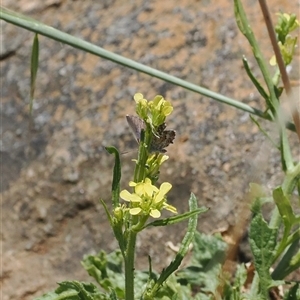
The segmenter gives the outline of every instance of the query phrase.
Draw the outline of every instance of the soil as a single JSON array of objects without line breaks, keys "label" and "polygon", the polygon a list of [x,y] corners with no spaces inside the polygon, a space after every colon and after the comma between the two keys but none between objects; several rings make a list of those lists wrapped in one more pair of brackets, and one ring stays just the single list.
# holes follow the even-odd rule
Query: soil
[{"label": "soil", "polygon": [[[1,155],[1,188],[2,204],[1,213],[2,271],[0,285],[3,300],[29,300],[57,287],[56,282],[73,279],[91,281],[79,263],[84,254],[96,253],[102,249],[112,252],[117,246],[103,208],[98,201],[101,197],[110,207],[110,190],[114,160],[102,147],[114,144],[122,153],[122,187],[126,189],[133,172],[136,143],[126,123],[125,115],[134,113],[133,95],[140,91],[149,100],[159,93],[172,102],[174,111],[168,122],[168,127],[176,130],[175,144],[168,147],[169,159],[162,168],[160,182],[169,181],[173,186],[168,201],[181,212],[188,210],[188,201],[191,191],[195,194],[200,205],[211,209],[199,217],[198,226],[200,231],[208,233],[235,225],[244,217],[241,208],[250,206],[243,196],[250,181],[262,183],[269,191],[282,180],[279,152],[269,144],[249,118],[249,114],[195,93],[129,69],[39,35],[40,49],[39,66],[32,117],[29,112],[30,62],[33,33],[1,21],[2,46],[1,53],[2,112],[1,117],[2,134]],[[232,0],[214,0],[154,1],[86,1],[54,0],[40,1],[20,0],[16,1],[2,0],[2,5],[109,50],[260,109],[264,110],[263,101],[246,75],[242,62],[242,55],[246,56],[255,75],[261,77],[246,40],[235,23]],[[163,228],[148,229],[140,235],[137,245],[137,268],[147,269],[148,255],[152,257],[154,267],[158,272],[167,265],[173,254],[167,244],[170,240],[176,246],[184,235],[187,225],[183,224]],[[272,50],[257,1],[243,1],[252,26],[266,58],[272,57]],[[279,11],[296,13],[299,20],[299,1],[281,0],[269,0],[272,15]],[[292,82],[299,82],[299,49],[290,74]],[[294,154],[299,156],[296,135],[291,133]],[[262,120],[262,126],[271,132],[274,125]],[[250,259],[247,243],[241,249],[244,256]]]}]

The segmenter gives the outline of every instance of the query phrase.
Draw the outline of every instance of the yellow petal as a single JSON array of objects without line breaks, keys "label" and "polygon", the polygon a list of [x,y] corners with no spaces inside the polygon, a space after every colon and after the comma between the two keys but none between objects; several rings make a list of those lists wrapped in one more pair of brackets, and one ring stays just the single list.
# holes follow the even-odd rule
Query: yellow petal
[{"label": "yellow petal", "polygon": [[120,197],[126,201],[130,201],[131,195],[127,190],[122,190],[120,193]]},{"label": "yellow petal", "polygon": [[156,97],[152,100],[153,106],[157,107],[159,110],[159,108],[164,101],[164,98],[160,95],[156,95],[158,96],[154,96]]},{"label": "yellow petal", "polygon": [[141,199],[138,195],[129,193],[127,190],[123,190],[120,192],[120,196],[123,200],[131,202],[140,202],[141,200]]},{"label": "yellow petal", "polygon": [[160,187],[160,192],[161,190],[164,194],[168,193],[168,192],[172,187],[172,186],[169,182],[165,182],[163,183],[162,183]]},{"label": "yellow petal", "polygon": [[151,184],[152,183],[150,179],[149,178],[145,178],[145,183],[147,184]]},{"label": "yellow petal", "polygon": [[167,116],[171,114],[173,110],[173,108],[169,102],[166,102],[164,108],[163,106],[163,111],[162,111],[165,117],[166,116]]},{"label": "yellow petal", "polygon": [[160,211],[156,209],[154,209],[150,211],[150,215],[154,218],[159,218],[161,215]]},{"label": "yellow petal", "polygon": [[163,199],[168,192],[172,187],[171,183],[165,182],[161,184],[159,191],[156,195],[155,198],[155,203],[158,203],[163,200]]},{"label": "yellow petal", "polygon": [[158,192],[158,188],[151,184],[151,180],[147,178],[145,179],[145,183],[140,183],[136,185],[135,189],[135,193],[139,195],[145,195],[145,194],[151,197],[152,196],[154,192]]},{"label": "yellow petal", "polygon": [[289,21],[290,17],[290,15],[286,13],[283,13],[284,18],[288,21]]},{"label": "yellow petal", "polygon": [[176,207],[173,206],[168,204],[166,204],[165,203],[164,208],[172,212],[173,213],[177,214],[177,210]]},{"label": "yellow petal", "polygon": [[271,66],[275,66],[277,63],[275,55],[273,55],[269,62]]},{"label": "yellow petal", "polygon": [[141,208],[137,207],[138,208],[131,208],[129,211],[131,215],[137,215],[142,211]]},{"label": "yellow petal", "polygon": [[140,100],[144,99],[143,98],[143,94],[139,93],[137,93],[134,95],[134,99],[137,104]]},{"label": "yellow petal", "polygon": [[167,155],[163,155],[161,159],[160,160],[160,165],[165,161],[169,159],[169,156]]}]

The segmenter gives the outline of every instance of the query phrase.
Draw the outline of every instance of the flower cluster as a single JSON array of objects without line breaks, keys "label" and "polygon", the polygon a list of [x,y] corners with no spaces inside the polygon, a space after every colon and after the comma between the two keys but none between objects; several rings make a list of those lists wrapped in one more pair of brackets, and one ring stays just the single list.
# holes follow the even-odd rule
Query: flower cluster
[{"label": "flower cluster", "polygon": [[136,103],[136,111],[140,118],[146,121],[147,123],[152,124],[152,126],[156,127],[164,123],[167,116],[171,114],[173,110],[173,108],[170,102],[165,100],[162,96],[158,95],[152,100],[150,101],[146,100],[141,93],[138,93],[134,95],[134,99]]},{"label": "flower cluster", "polygon": [[[284,13],[279,13],[278,15],[279,19],[278,20],[278,24],[275,26],[275,30],[277,34],[278,43],[282,57],[284,61],[285,65],[289,65],[291,62],[293,58],[295,51],[297,41],[297,37],[293,37],[289,34],[294,30],[296,29],[300,26],[295,14],[291,14],[291,15]],[[276,60],[275,55],[273,55],[270,61],[270,65],[274,66],[277,64]]]},{"label": "flower cluster", "polygon": [[146,177],[151,179],[152,183],[157,181],[160,171],[160,167],[165,161],[169,159],[169,156],[161,153],[157,154],[158,153],[154,153],[149,156],[146,163],[147,168],[146,169]]},{"label": "flower cluster", "polygon": [[178,213],[177,212],[176,208],[171,205],[167,204],[166,198],[166,194],[168,193],[172,186],[170,183],[167,182],[161,183],[159,190],[156,186],[152,185],[151,181],[148,177],[142,182],[138,183],[132,182],[129,183],[129,186],[134,187],[134,193],[130,193],[130,192],[126,190],[122,190],[120,194],[121,198],[131,203],[131,207],[129,211],[131,215],[138,215],[151,216],[154,218],[159,218],[161,215],[161,209],[166,209],[174,213]]}]

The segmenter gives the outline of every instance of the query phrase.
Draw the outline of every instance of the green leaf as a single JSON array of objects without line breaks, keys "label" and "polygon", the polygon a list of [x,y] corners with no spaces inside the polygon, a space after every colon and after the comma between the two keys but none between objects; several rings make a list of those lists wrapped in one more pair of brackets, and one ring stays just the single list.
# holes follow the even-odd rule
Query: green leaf
[{"label": "green leaf", "polygon": [[81,261],[82,266],[85,268],[89,275],[95,279],[97,283],[101,285],[101,280],[108,277],[106,269],[107,264],[106,255],[105,253],[101,251],[96,255],[90,255],[84,256],[83,261]]},{"label": "green leaf", "polygon": [[[164,284],[160,288],[157,292],[155,296],[142,295],[140,298],[136,297],[136,299],[153,300],[168,300],[172,299],[181,300],[191,300],[191,288],[188,286],[182,286],[177,280],[177,278],[173,273]],[[136,272],[135,279],[135,284],[137,288],[135,288],[135,294],[140,296],[140,292],[145,291],[145,282],[147,285],[146,290],[148,286],[150,286],[149,282],[147,283],[147,278],[145,276],[149,276],[148,273]],[[140,277],[142,279],[140,282]]]},{"label": "green leaf", "polygon": [[279,150],[280,150],[279,146],[275,144],[275,143],[269,134],[263,129],[258,121],[251,115],[250,114],[250,119],[254,122],[262,134],[271,142],[273,146]]},{"label": "green leaf", "polygon": [[115,162],[113,172],[112,191],[112,197],[113,207],[115,208],[119,206],[119,199],[120,189],[121,171],[121,167],[120,156],[118,150],[114,147],[105,147],[105,148],[110,154],[114,154],[115,158]]},{"label": "green leaf", "polygon": [[175,216],[170,217],[168,218],[157,220],[147,224],[145,227],[156,226],[165,226],[178,223],[190,218],[194,216],[208,211],[209,209],[205,207],[201,207],[203,208],[198,208],[195,210],[187,212],[186,213]]},{"label": "green leaf", "polygon": [[[244,13],[243,8],[240,2],[240,1],[235,0],[234,3],[234,9],[235,17],[238,27],[242,34],[246,36],[247,32],[247,27],[245,23]],[[250,26],[249,27],[250,29]]]},{"label": "green leaf", "polygon": [[290,229],[294,224],[297,220],[295,214],[294,216],[293,210],[291,206],[290,200],[288,196],[284,194],[284,193],[281,187],[277,187],[273,192],[273,198],[276,204],[283,221],[286,228]]},{"label": "green leaf", "polygon": [[271,276],[269,270],[272,265],[274,258],[276,254],[275,247],[276,249],[278,229],[276,228],[270,228],[266,222],[263,218],[260,212],[257,212],[253,219],[251,223],[250,228],[249,236],[251,249],[254,257],[254,261],[255,267],[260,279],[260,285],[261,291],[263,296],[267,297],[268,293],[268,290],[273,284]]},{"label": "green leaf", "polygon": [[300,239],[296,240],[290,245],[278,264],[272,274],[272,278],[275,280],[282,280],[291,273],[295,270],[297,270],[300,266],[300,252],[299,248],[300,244]]},{"label": "green leaf", "polygon": [[76,291],[69,291],[65,292],[60,294],[60,295],[54,292],[49,292],[39,297],[35,298],[35,300],[60,300],[64,299],[77,300],[79,299],[77,295],[78,295],[78,292]]},{"label": "green leaf", "polygon": [[42,296],[34,299],[37,300],[110,300],[109,296],[103,293],[101,293],[93,283],[87,283],[75,281],[65,281],[57,284],[60,286],[53,292],[48,293]]},{"label": "green leaf", "polygon": [[269,108],[271,104],[269,97],[261,85],[253,74],[249,67],[247,59],[243,55],[243,64],[247,74],[256,88],[260,94],[265,100]]},{"label": "green leaf", "polygon": [[278,119],[280,112],[279,100],[275,91],[273,81],[269,71],[269,67],[267,63],[262,54],[261,50],[249,23],[241,1],[239,0],[234,0],[234,10],[237,24],[240,30],[244,35],[247,39],[251,47],[254,56],[259,67],[268,90],[268,101],[265,106],[271,110],[273,118]]},{"label": "green leaf", "polygon": [[286,294],[285,294],[283,299],[286,300],[299,300],[300,298],[300,284],[298,283],[296,283],[293,287],[292,286]]},{"label": "green leaf", "polygon": [[289,142],[285,128],[281,127],[283,128],[280,128],[280,150],[282,166],[283,171],[285,171],[285,172],[292,169],[294,167],[292,154],[291,153]]},{"label": "green leaf", "polygon": [[195,235],[193,245],[193,256],[191,262],[192,265],[199,265],[204,268],[205,268],[213,263],[214,265],[219,263],[223,263],[227,249],[227,245],[219,234],[213,235],[207,235],[202,233],[196,232]]},{"label": "green leaf", "polygon": [[67,291],[77,291],[78,293],[77,298],[66,298],[64,299],[68,299],[72,300],[74,299],[87,300],[95,300],[108,299],[108,298],[105,294],[101,293],[93,283],[87,283],[75,281],[64,281],[66,282],[61,282],[55,292],[59,294],[63,294]]},{"label": "green leaf", "polygon": [[111,291],[110,300],[118,300],[117,295],[116,295],[115,291]]},{"label": "green leaf", "polygon": [[[237,270],[235,275],[234,286],[233,285],[234,293],[235,293],[240,296],[242,293],[243,287],[246,281],[247,277],[247,272],[246,268],[244,264],[240,264],[242,265],[238,265]],[[236,299],[241,299],[240,297],[236,297]]]},{"label": "green leaf", "polygon": [[219,235],[206,235],[202,233],[196,232],[194,237],[193,246],[193,255],[191,261],[191,265],[184,269],[179,271],[177,274],[179,278],[180,282],[193,285],[200,286],[202,291],[208,293],[212,293],[214,294],[219,284],[219,275],[221,270],[221,266],[224,261],[226,253],[227,245],[222,239]]},{"label": "green leaf", "polygon": [[113,225],[113,219],[109,212],[108,208],[105,202],[101,199],[100,200],[100,201],[105,211],[109,221],[111,225],[112,227]]},{"label": "green leaf", "polygon": [[[183,239],[179,250],[174,259],[162,272],[157,281],[152,288],[148,290],[145,296],[148,300],[155,296],[157,292],[170,275],[176,271],[180,265],[184,257],[187,253],[190,245],[193,240],[197,225],[197,214],[193,215],[189,220],[187,232]],[[192,192],[189,201],[189,205],[190,211],[195,211],[197,208],[197,199]]]},{"label": "green leaf", "polygon": [[123,271],[123,258],[121,252],[118,250],[106,255],[105,251],[101,251],[96,255],[91,255],[85,256],[81,263],[87,271],[90,276],[92,276],[103,289],[108,292],[112,289],[120,299],[125,296],[124,289],[125,281]]},{"label": "green leaf", "polygon": [[34,95],[36,80],[38,68],[39,48],[38,34],[35,34],[33,42],[31,60],[31,71],[30,90],[30,103],[29,107],[30,115],[32,115],[32,110],[34,98]]}]

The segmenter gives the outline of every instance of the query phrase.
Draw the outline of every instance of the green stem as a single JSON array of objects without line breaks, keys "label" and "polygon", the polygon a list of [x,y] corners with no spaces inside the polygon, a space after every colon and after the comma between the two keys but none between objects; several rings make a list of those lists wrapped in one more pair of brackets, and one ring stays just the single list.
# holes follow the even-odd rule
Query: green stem
[{"label": "green stem", "polygon": [[300,163],[296,164],[298,165],[292,167],[291,169],[287,171],[282,186],[283,191],[287,194],[291,194],[295,184],[295,179],[300,176]]},{"label": "green stem", "polygon": [[140,142],[138,158],[135,168],[134,175],[134,182],[140,182],[144,180],[145,178],[145,166],[147,159],[147,150],[144,144],[144,142]]},{"label": "green stem", "polygon": [[[137,216],[131,216],[126,253],[125,258],[125,299],[130,300],[134,299],[134,275],[135,249],[137,233],[136,226],[140,223],[142,228],[146,220],[141,217]],[[139,145],[138,158],[135,169],[134,174],[134,183],[142,182],[145,178],[145,169],[148,156],[148,150],[151,144],[152,133],[151,128],[147,123],[146,130],[142,133],[142,137]]]},{"label": "green stem", "polygon": [[237,24],[240,30],[244,35],[247,39],[252,48],[252,51],[255,58],[260,69],[269,92],[270,97],[265,98],[266,102],[267,108],[269,108],[274,116],[279,128],[281,143],[285,148],[281,150],[283,169],[290,168],[293,166],[292,160],[292,156],[289,148],[287,136],[285,130],[284,118],[282,116],[278,96],[276,95],[275,88],[272,77],[268,69],[268,66],[263,56],[259,46],[255,37],[252,30],[240,0],[235,0],[235,13]]},{"label": "green stem", "polygon": [[[58,30],[50,26],[48,26],[38,21],[9,10],[0,6],[0,19],[2,19],[17,26],[24,28],[28,30],[42,35],[63,43],[85,51],[127,67],[171,83],[175,85],[180,86],[186,89],[208,97],[237,108],[265,119],[271,120],[270,116],[259,110],[251,107],[241,102],[214,92],[199,86],[163,72],[134,61],[106,50],[93,44]],[[290,124],[289,126],[294,127]]]},{"label": "green stem", "polygon": [[270,100],[268,101],[267,105],[271,110],[273,115],[276,116],[278,115],[279,106],[279,102],[278,98],[275,93],[274,86],[271,75],[268,70],[268,67],[262,54],[259,46],[256,40],[242,5],[240,0],[235,0],[235,14],[238,26],[240,30],[244,35],[247,39],[252,48],[252,51],[255,58],[263,76],[265,82],[269,91],[270,96]]},{"label": "green stem", "polygon": [[144,133],[144,139],[141,140],[139,146],[138,158],[135,169],[134,174],[134,182],[140,182],[144,180],[146,172],[145,171],[146,164],[148,157],[149,152],[148,149],[149,149],[151,144],[152,134],[151,128],[147,123],[147,127]]},{"label": "green stem", "polygon": [[[136,239],[137,233],[133,231],[130,231],[128,239],[127,249],[126,253],[125,262],[125,300],[130,300],[134,299],[134,270],[135,251]],[[135,219],[138,217],[134,216],[132,221],[137,222]]]},{"label": "green stem", "polygon": [[133,225],[132,230],[136,232],[137,233],[143,229],[145,225],[145,224],[149,218],[149,216],[147,215],[143,216],[141,216],[138,223],[134,226]]}]

